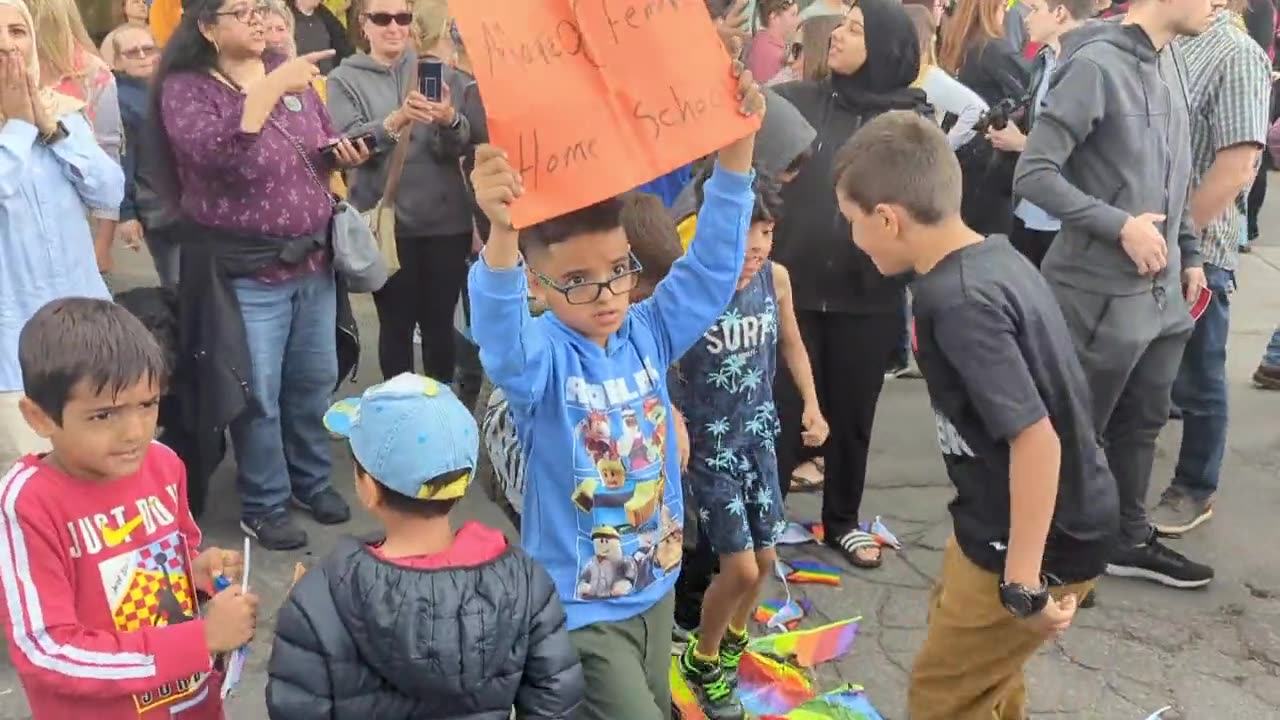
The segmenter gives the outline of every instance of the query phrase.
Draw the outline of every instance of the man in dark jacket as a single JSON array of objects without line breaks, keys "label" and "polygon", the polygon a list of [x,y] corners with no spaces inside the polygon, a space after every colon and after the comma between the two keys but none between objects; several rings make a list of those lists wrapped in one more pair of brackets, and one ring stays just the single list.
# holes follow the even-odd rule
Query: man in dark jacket
[{"label": "man in dark jacket", "polygon": [[148,29],[125,27],[116,31],[112,36],[118,97],[125,138],[122,165],[125,178],[125,196],[120,207],[120,222],[116,230],[117,240],[126,246],[137,250],[145,239],[162,286],[169,289],[176,289],[178,272],[178,243],[168,233],[175,219],[164,209],[154,188],[156,155],[148,118],[150,81],[159,60],[159,47]]},{"label": "man in dark jacket", "polygon": [[347,537],[294,587],[278,618],[266,692],[269,717],[290,720],[381,720],[449,718],[507,720],[514,706],[519,718],[572,719],[586,689],[582,669],[567,632],[566,618],[548,573],[496,531],[474,522],[453,533],[447,513],[465,493],[478,458],[478,432],[472,415],[445,385],[419,375],[403,374],[367,390],[361,398],[339,401],[325,416],[326,427],[348,439],[356,467],[356,495],[383,527],[386,536],[370,544]]}]

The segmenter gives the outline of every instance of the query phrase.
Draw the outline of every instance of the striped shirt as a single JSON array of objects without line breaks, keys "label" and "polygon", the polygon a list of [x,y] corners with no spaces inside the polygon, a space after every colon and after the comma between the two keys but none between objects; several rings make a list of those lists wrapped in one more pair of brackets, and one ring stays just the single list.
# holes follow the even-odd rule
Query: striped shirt
[{"label": "striped shirt", "polygon": [[[1248,144],[1265,147],[1271,87],[1270,64],[1265,54],[1240,26],[1234,12],[1220,11],[1209,29],[1201,35],[1180,40],[1187,66],[1191,113],[1191,135],[1193,162],[1193,187],[1198,185],[1220,151],[1235,145]],[[1202,228],[1201,251],[1204,263],[1235,271],[1238,264],[1238,250],[1246,207],[1246,187],[1226,211]]]}]

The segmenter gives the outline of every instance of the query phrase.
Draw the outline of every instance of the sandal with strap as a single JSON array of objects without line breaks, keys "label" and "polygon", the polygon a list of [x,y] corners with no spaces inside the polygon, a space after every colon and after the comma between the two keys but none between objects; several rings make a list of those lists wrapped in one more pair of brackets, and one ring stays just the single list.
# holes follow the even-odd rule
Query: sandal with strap
[{"label": "sandal with strap", "polygon": [[828,539],[827,544],[842,553],[847,561],[856,567],[864,569],[874,569],[880,567],[882,560],[881,556],[877,555],[874,560],[867,559],[859,555],[857,551],[875,548],[880,551],[881,547],[875,537],[864,531],[855,529],[845,533],[839,537]]},{"label": "sandal with strap", "polygon": [[810,460],[799,464],[792,473],[789,492],[805,493],[819,491],[823,486],[823,476],[822,469],[816,461]]}]

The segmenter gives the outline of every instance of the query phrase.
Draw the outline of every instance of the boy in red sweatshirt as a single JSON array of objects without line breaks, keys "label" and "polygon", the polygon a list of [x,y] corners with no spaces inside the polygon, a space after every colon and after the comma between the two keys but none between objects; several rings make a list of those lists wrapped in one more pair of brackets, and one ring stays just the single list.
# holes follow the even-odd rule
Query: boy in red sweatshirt
[{"label": "boy in red sweatshirt", "polygon": [[[24,686],[33,720],[61,720],[92,715],[95,720],[181,718],[188,720],[222,718],[221,674],[214,672],[212,656],[237,648],[253,637],[257,598],[240,590],[238,579],[244,563],[241,554],[212,548],[194,555],[202,537],[188,509],[185,468],[173,451],[153,441],[165,365],[161,350],[141,322],[120,306],[101,300],[66,298],[46,305],[25,325],[18,342],[25,397],[19,402],[24,418],[53,448],[46,456],[26,456],[0,477],[0,583],[11,658]],[[201,619],[196,594],[212,593],[215,576],[232,579],[232,588],[212,596]]]}]

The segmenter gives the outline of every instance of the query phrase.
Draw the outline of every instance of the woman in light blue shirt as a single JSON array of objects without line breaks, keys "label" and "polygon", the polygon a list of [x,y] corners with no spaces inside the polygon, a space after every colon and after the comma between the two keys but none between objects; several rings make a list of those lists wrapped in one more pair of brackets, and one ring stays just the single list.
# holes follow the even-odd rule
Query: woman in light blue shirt
[{"label": "woman in light blue shirt", "polygon": [[121,169],[101,148],[80,111],[84,104],[39,86],[33,24],[23,0],[0,0],[0,151],[0,465],[5,467],[22,455],[42,449],[42,441],[27,428],[16,407],[23,387],[18,360],[18,338],[24,323],[44,304],[66,296],[110,297],[96,264],[87,212],[115,210],[123,198],[124,181]]}]

